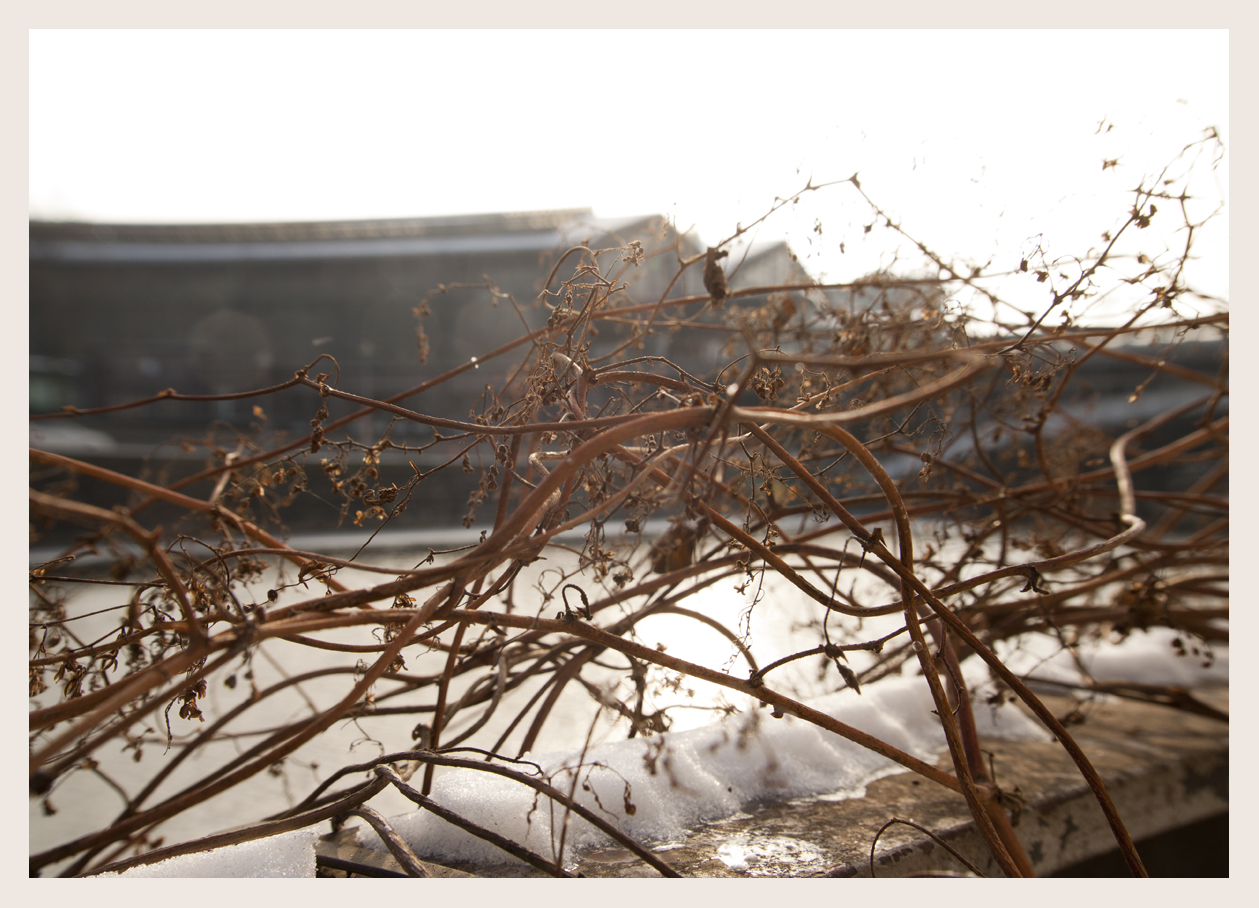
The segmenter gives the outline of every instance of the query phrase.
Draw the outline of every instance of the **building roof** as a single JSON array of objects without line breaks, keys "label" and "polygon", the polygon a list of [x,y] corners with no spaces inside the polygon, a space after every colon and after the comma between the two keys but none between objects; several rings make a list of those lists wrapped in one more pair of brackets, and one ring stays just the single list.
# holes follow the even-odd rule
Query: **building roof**
[{"label": "building roof", "polygon": [[31,221],[29,227],[29,259],[46,260],[132,263],[390,256],[543,249],[557,245],[564,230],[577,222],[596,223],[589,209],[561,209],[548,211],[497,213],[418,218],[317,222],[215,224],[113,224]]}]

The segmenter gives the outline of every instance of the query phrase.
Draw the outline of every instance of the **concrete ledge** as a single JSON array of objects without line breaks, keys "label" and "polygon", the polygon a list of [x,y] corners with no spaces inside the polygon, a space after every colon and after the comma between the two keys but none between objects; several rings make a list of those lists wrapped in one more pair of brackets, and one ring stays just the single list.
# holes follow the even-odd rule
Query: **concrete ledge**
[{"label": "concrete ledge", "polygon": [[[879,828],[893,817],[911,820],[933,831],[990,877],[1001,875],[973,825],[962,797],[906,773],[872,782],[863,798],[834,801],[811,799],[762,807],[752,813],[697,830],[683,842],[660,852],[682,875],[704,877],[870,876],[869,848]],[[1135,841],[1228,811],[1228,723],[1143,702],[1115,700],[1083,709],[1083,722],[1070,729],[1101,775]],[[994,742],[985,746],[993,755],[997,784],[1025,802],[1015,828],[1039,875],[1045,875],[1112,850],[1116,844],[1098,806],[1066,752],[1056,743]],[[875,856],[875,876],[886,877],[965,869],[936,843],[911,827],[896,824],[881,836]],[[602,863],[595,854],[580,862],[581,873],[597,877],[655,875],[638,860]],[[1228,707],[1227,689],[1194,692],[1224,712]],[[1068,698],[1044,697],[1060,718],[1075,706]]]},{"label": "concrete ledge", "polygon": [[[863,797],[838,800],[824,796],[754,807],[747,813],[694,830],[684,841],[659,846],[654,850],[686,877],[870,877],[870,845],[878,831],[893,816],[927,827],[990,877],[1002,875],[974,827],[963,798],[906,772],[871,782]],[[1140,840],[1228,812],[1228,724],[1223,721],[1138,701],[1114,699],[1081,708],[1070,730],[1101,775],[1134,840]],[[1001,789],[1024,804],[1014,826],[1039,875],[1047,875],[1114,850],[1115,841],[1097,804],[1066,752],[1055,742],[986,742]],[[966,871],[937,843],[914,828],[896,823],[880,837],[874,861],[877,878]],[[582,855],[575,869],[587,877],[656,877],[657,873],[625,850],[610,847]],[[538,872],[524,865],[481,866],[454,864],[463,873],[484,877],[539,876]],[[1194,695],[1225,713],[1228,708],[1228,690],[1196,690]],[[1076,710],[1071,698],[1044,696],[1044,700],[1061,719]],[[399,869],[387,853],[375,852],[373,861],[383,869]],[[951,768],[946,755],[938,765]],[[435,866],[434,875],[449,875]]]}]

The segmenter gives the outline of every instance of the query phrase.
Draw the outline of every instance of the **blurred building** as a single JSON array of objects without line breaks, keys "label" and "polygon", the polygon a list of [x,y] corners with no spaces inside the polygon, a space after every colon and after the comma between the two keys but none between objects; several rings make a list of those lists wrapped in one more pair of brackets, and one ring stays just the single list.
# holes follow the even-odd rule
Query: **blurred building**
[{"label": "blurred building", "polygon": [[[612,267],[612,277],[629,284],[628,298],[636,303],[703,294],[702,266],[689,268],[671,288],[679,259],[702,251],[692,236],[677,237],[663,217],[596,219],[588,209],[408,219],[285,224],[137,225],[31,222],[29,235],[30,413],[108,407],[152,396],[170,387],[184,394],[224,394],[278,385],[322,354],[330,355],[311,372],[341,373],[338,388],[379,400],[401,393],[545,325],[551,311],[536,303],[542,284],[565,249],[584,242],[594,249],[617,247],[638,239],[647,252],[677,245],[632,267]],[[32,422],[31,444],[132,472],[145,457],[188,459],[187,472],[205,465],[205,449],[187,451],[170,442],[205,438],[211,422],[230,449],[233,430],[255,431],[260,406],[269,437],[306,435],[320,398],[307,388],[274,395],[217,403],[167,401],[99,416]],[[400,403],[421,412],[464,419],[487,385],[498,386],[526,352],[524,347]],[[734,288],[803,279],[803,273],[784,243],[746,246],[725,262]],[[673,348],[675,336],[662,332],[626,355],[675,355],[700,372],[718,365],[717,337],[711,349]],[[353,436],[369,442],[379,438],[390,420],[379,414],[352,424]],[[396,441],[432,440],[431,429],[399,424],[392,433]],[[549,289],[571,275],[580,258],[571,254]],[[343,402],[328,400],[332,420],[357,408]],[[594,339],[595,348],[612,348],[615,328]],[[460,509],[466,492],[451,492]],[[411,471],[405,458],[391,467]]]},{"label": "blurred building", "polygon": [[[588,209],[393,220],[236,225],[118,225],[30,222],[30,413],[107,407],[153,396],[170,387],[184,394],[224,394],[274,386],[327,353],[311,374],[341,372],[336,387],[370,398],[388,399],[545,326],[551,310],[537,302],[543,283],[565,250],[584,242],[594,250],[641,242],[648,255],[638,266],[614,265],[608,276],[628,285],[627,302],[649,304],[667,297],[705,297],[701,265],[687,269],[675,283],[679,259],[703,252],[693,237],[676,235],[663,217],[596,219]],[[31,444],[134,474],[151,463],[168,462],[165,478],[202,470],[249,435],[265,446],[306,435],[321,401],[313,389],[300,389],[234,401],[169,401],[82,418],[31,422]],[[1082,398],[1062,401],[1061,412],[1111,437],[1204,391],[1163,375],[1134,401],[1128,395],[1151,376],[1150,366],[1102,355],[1089,361],[1079,375]],[[528,351],[522,346],[399,403],[428,414],[466,420],[487,386],[499,388]],[[664,356],[702,377],[730,361],[724,332],[656,332],[617,357]],[[723,262],[732,289],[808,280],[786,244],[773,243],[735,248]],[[834,333],[843,312],[924,306],[924,296],[914,288],[861,287],[808,294],[828,307],[816,328]],[[1226,341],[1160,344],[1138,351],[1209,376],[1226,367]],[[422,483],[428,521],[458,523],[474,477],[448,470],[441,484]],[[413,475],[409,462],[424,470],[445,461],[449,453],[435,448],[420,455],[385,452],[380,479],[401,483]],[[605,323],[592,341],[591,358],[618,348],[628,336],[624,328]],[[370,444],[380,438],[391,418],[379,413],[349,426],[357,440]],[[398,422],[390,436],[397,442],[423,445],[434,438],[428,427]],[[293,508],[287,520],[314,524],[334,505],[325,501]],[[570,254],[548,288],[554,293],[580,260]],[[331,420],[355,410],[354,404],[328,399]],[[746,297],[727,306],[762,307],[764,297]],[[117,503],[118,490],[102,488],[98,504]],[[894,468],[914,477],[922,465],[912,460]],[[959,439],[952,453],[964,457],[970,440]],[[213,434],[213,444],[182,446]],[[695,317],[704,307],[697,302],[683,313]],[[1186,417],[1163,432],[1184,430]]]},{"label": "blurred building", "polygon": [[[534,305],[542,281],[562,250],[585,239],[596,249],[640,239],[649,250],[675,238],[661,217],[597,221],[586,209],[397,220],[317,223],[213,225],[112,225],[39,222],[30,223],[30,412],[115,405],[174,388],[186,394],[223,394],[279,384],[323,352],[336,358],[344,389],[369,397],[387,398],[546,324],[548,310]],[[271,400],[205,403],[167,402],[76,425],[109,432],[117,444],[157,445],[175,432],[201,430],[209,417],[247,421],[255,402],[263,405],[273,425],[301,429],[311,417],[300,395],[288,394]],[[800,273],[784,244],[753,250],[733,283],[786,281]],[[646,302],[660,298],[678,266],[670,253],[623,271],[633,299]],[[467,391],[478,394],[488,375],[472,372],[444,387],[436,400],[409,402],[425,411],[466,417]],[[672,297],[703,294],[700,269],[692,267],[670,291]],[[421,323],[429,344],[422,363],[416,326]],[[683,256],[699,251],[692,237],[680,238]],[[515,299],[520,311],[505,297],[492,301],[489,284]],[[422,322],[413,311],[433,290]],[[647,352],[666,354],[667,336]],[[315,371],[334,371],[326,360]]]}]

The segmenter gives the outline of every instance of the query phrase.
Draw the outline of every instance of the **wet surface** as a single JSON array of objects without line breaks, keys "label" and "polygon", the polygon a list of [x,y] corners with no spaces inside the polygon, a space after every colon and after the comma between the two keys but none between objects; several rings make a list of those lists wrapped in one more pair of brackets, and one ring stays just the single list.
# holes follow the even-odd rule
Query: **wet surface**
[{"label": "wet surface", "polygon": [[825,868],[826,860],[824,852],[805,841],[796,838],[750,834],[740,834],[732,837],[717,848],[717,856],[731,871],[752,876],[796,876]]},{"label": "wet surface", "polygon": [[[881,827],[892,817],[912,820],[936,833],[988,876],[1001,876],[974,828],[963,797],[906,772],[869,783],[865,796],[839,800],[826,796],[761,806],[753,812],[695,829],[683,841],[656,848],[657,853],[685,877],[747,877],[870,876],[870,847]],[[1092,707],[1083,723],[1070,731],[1101,774],[1134,839],[1157,834],[1227,810],[1227,788],[1201,784],[1201,778],[1228,779],[1228,725],[1221,721],[1144,703],[1114,701]],[[1024,802],[1015,827],[1039,874],[1049,873],[1114,848],[1113,836],[1074,764],[1059,745],[1034,742],[993,742],[984,748],[992,754],[998,785]],[[885,877],[965,871],[943,848],[913,828],[896,823],[879,836],[874,858],[874,876]],[[610,864],[586,858],[575,865],[585,876],[652,876],[656,873],[635,858]],[[1060,716],[1072,708],[1070,700],[1046,697],[1047,704]],[[1227,690],[1212,692],[1212,703],[1227,711]]]},{"label": "wet surface", "polygon": [[[975,830],[962,796],[906,772],[870,782],[863,796],[836,799],[838,794],[746,807],[747,812],[692,830],[683,840],[657,845],[653,850],[683,876],[709,878],[861,876],[955,875],[965,870],[946,850],[914,828],[897,824],[878,834],[892,816],[911,820],[931,830],[990,877],[1001,875]],[[1101,775],[1133,839],[1146,839],[1228,811],[1228,723],[1146,703],[1114,700],[1092,706],[1071,732]],[[1024,803],[1013,824],[1039,875],[1053,873],[1114,849],[1113,836],[1074,764],[1059,745],[1036,742],[986,742],[1002,790]],[[578,856],[567,870],[589,877],[658,877],[657,872],[626,850],[609,844]],[[459,863],[448,865],[484,877],[540,876],[539,872],[523,865],[476,866]],[[1194,692],[1227,712],[1228,691],[1220,689]],[[1060,717],[1074,707],[1069,699],[1044,697],[1046,704]],[[871,843],[878,839],[871,868]]]}]

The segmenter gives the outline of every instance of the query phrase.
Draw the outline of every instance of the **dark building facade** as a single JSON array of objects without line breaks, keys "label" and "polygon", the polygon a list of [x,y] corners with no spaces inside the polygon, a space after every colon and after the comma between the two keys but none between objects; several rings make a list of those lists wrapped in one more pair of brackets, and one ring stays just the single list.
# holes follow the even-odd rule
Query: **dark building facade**
[{"label": "dark building facade", "polygon": [[[689,268],[670,289],[679,258],[702,252],[693,237],[676,237],[662,217],[596,220],[587,209],[360,222],[220,225],[105,225],[34,222],[30,223],[30,412],[51,413],[69,405],[83,409],[118,405],[174,389],[185,394],[224,394],[278,385],[321,354],[333,356],[340,371],[338,388],[382,400],[436,377],[546,324],[549,311],[533,302],[562,251],[585,241],[593,249],[617,247],[638,239],[648,251],[677,243],[677,255],[670,251],[614,273],[634,302],[705,295],[701,266]],[[216,432],[230,451],[234,431],[265,432],[268,440],[306,436],[320,400],[314,391],[299,388],[279,395],[217,402],[168,401],[94,417],[32,421],[31,444],[134,474],[147,459],[171,462],[173,473],[190,473],[207,466],[207,447],[170,444]],[[1086,423],[1113,435],[1175,405],[1202,389],[1158,380],[1135,403],[1127,397],[1150,374],[1147,366],[1096,356],[1080,375],[1087,399],[1062,404]],[[499,387],[524,350],[481,365],[402,403],[425,413],[464,420],[487,385]],[[786,245],[779,243],[737,250],[724,262],[731,288],[772,285],[808,280]],[[627,355],[664,355],[700,376],[729,361],[723,332],[661,332]],[[1154,346],[1144,351],[1211,376],[1227,357],[1225,341]],[[424,486],[430,521],[457,524],[469,494],[458,476]],[[387,451],[381,461],[382,479],[400,482],[445,454],[435,451],[416,457]],[[861,288],[826,292],[837,309],[865,310],[885,298]],[[369,444],[382,436],[390,418],[377,414],[352,424],[354,437]],[[423,443],[433,437],[427,428],[399,423],[391,432],[394,442]],[[594,339],[592,358],[618,343],[614,327]],[[328,400],[332,420],[355,409],[350,403]],[[890,301],[897,306],[914,306],[914,295],[901,294]],[[319,523],[318,514],[296,511],[292,519]],[[570,276],[577,259],[571,256],[558,276]],[[752,297],[734,305],[758,307],[765,299]],[[326,359],[313,371],[335,373]],[[261,428],[254,407],[266,414]]]},{"label": "dark building facade", "polygon": [[[183,394],[223,394],[267,387],[283,382],[322,353],[335,358],[341,389],[379,400],[401,393],[546,324],[549,311],[534,304],[543,281],[563,250],[583,242],[597,250],[640,240],[648,251],[677,242],[682,257],[702,251],[691,236],[676,237],[662,217],[598,220],[587,209],[356,222],[218,225],[114,225],[30,222],[30,413],[113,406],[174,389]],[[99,416],[32,422],[31,444],[132,472],[144,458],[189,460],[188,471],[204,465],[205,451],[183,452],[170,442],[203,438],[215,422],[225,434],[250,426],[256,405],[265,413],[267,432],[304,436],[319,402],[315,392],[298,390],[260,398],[212,402],[167,401]],[[523,351],[473,370],[403,403],[422,412],[463,419],[486,385],[498,385]],[[703,294],[702,267],[692,267],[669,289],[678,261],[672,250],[617,273],[634,302]],[[732,266],[731,287],[801,280],[804,276],[785,244],[752,247]],[[698,371],[717,365],[718,350],[672,349],[673,335],[651,336],[636,354],[676,355]],[[353,424],[353,435],[364,440],[379,438],[389,419],[379,414]],[[457,521],[465,492],[453,489],[443,520]],[[392,437],[399,442],[430,436],[419,427],[398,425]],[[355,408],[329,400],[332,420]],[[571,276],[577,257],[569,257],[558,277]],[[405,459],[381,467],[411,471]],[[326,359],[312,373],[336,371]],[[422,320],[415,312],[427,300]]]},{"label": "dark building facade", "polygon": [[[531,305],[559,250],[586,239],[595,249],[653,236],[656,245],[670,233],[660,217],[598,222],[585,210],[361,222],[224,225],[102,225],[32,222],[30,226],[30,407],[32,413],[116,405],[173,388],[188,394],[218,394],[248,390],[282,382],[323,352],[336,358],[345,389],[380,399],[402,391],[545,324],[548,311]],[[222,402],[210,413],[204,404],[167,402],[80,425],[109,432],[117,443],[151,445],[204,424],[208,414],[230,421],[248,418],[251,402]],[[669,255],[625,272],[633,297],[646,301],[662,295],[677,265]],[[789,280],[799,272],[780,243],[745,261],[741,280]],[[423,363],[418,348],[416,306],[438,287],[422,323],[429,344]],[[672,296],[704,293],[698,268],[689,270],[670,292]],[[285,401],[277,398],[271,420],[298,428],[310,414],[285,411]],[[486,383],[482,374],[450,386],[443,394],[455,398]],[[487,281],[519,302],[523,318],[505,298],[491,306]],[[454,401],[425,401],[422,410],[449,413]],[[683,237],[683,254],[695,254],[695,242]]]}]

